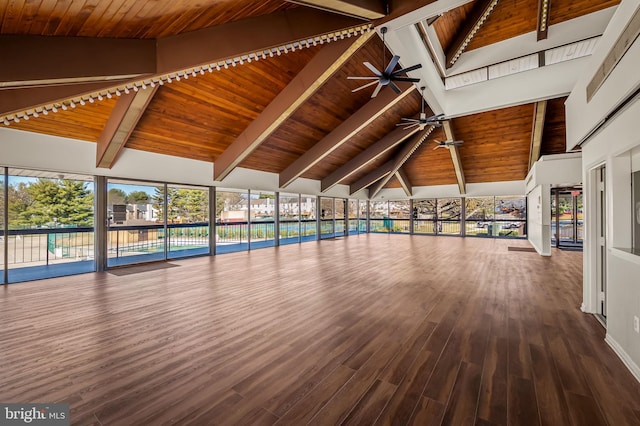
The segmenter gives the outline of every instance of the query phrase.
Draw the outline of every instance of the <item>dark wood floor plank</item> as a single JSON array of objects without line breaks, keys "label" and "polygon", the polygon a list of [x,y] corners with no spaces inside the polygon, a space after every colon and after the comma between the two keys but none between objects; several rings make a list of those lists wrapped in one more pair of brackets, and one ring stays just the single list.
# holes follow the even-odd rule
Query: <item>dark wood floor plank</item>
[{"label": "dark wood floor plank", "polygon": [[571,392],[566,392],[566,398],[570,416],[574,425],[592,425],[594,426],[607,425],[607,423],[603,417],[596,401],[591,397],[573,393]]},{"label": "dark wood floor plank", "polygon": [[444,412],[444,405],[425,397],[421,397],[421,400],[416,408],[410,423],[412,425],[418,426],[429,425],[441,425]]},{"label": "dark wood floor plank", "polygon": [[531,343],[530,347],[533,369],[534,384],[537,390],[536,395],[540,417],[542,424],[569,424],[570,422],[566,400],[560,379],[556,371],[555,366],[548,355],[546,348]]},{"label": "dark wood floor plank", "polygon": [[455,383],[453,391],[446,406],[443,424],[454,424],[459,425],[475,423],[481,380],[481,367],[477,365],[462,362]]},{"label": "dark wood floor plank", "polygon": [[528,247],[527,241],[370,234],[335,240],[138,266],[118,270],[0,287],[0,402],[55,401],[70,403],[72,424],[211,424],[266,424],[298,425],[307,423],[516,425],[521,424],[640,424],[640,386],[604,341],[605,331],[593,317],[578,310],[582,299],[582,253],[555,250],[547,259],[533,253],[509,251],[508,246]]},{"label": "dark wood floor plank", "polygon": [[531,380],[515,376],[509,376],[508,381],[507,397],[508,399],[508,424],[521,426],[536,425],[540,425],[540,419],[538,413],[537,400],[534,386]]}]

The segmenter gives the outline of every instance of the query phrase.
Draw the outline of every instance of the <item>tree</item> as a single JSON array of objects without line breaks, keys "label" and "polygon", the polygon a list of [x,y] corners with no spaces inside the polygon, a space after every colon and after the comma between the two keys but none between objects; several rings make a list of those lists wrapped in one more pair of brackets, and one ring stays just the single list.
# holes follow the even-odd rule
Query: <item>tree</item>
[{"label": "tree", "polygon": [[86,188],[86,183],[81,181],[65,180],[58,181],[47,179],[39,179],[23,188],[32,202],[19,212],[17,220],[18,224],[29,226],[57,223],[70,225],[89,226],[93,225],[93,193]]},{"label": "tree", "polygon": [[10,227],[24,226],[25,225],[20,223],[20,216],[33,202],[27,190],[28,185],[24,182],[21,182],[17,185],[8,185],[8,218]]},{"label": "tree", "polygon": [[[178,220],[189,223],[200,222],[208,221],[208,192],[197,189],[181,189],[168,187],[167,199],[168,203],[167,214],[167,222],[174,222]],[[159,211],[159,217],[164,217],[164,187],[156,187],[155,192],[152,198],[153,208]]]},{"label": "tree", "polygon": [[129,194],[126,198],[127,203],[134,204],[147,204],[149,201],[149,194],[143,191],[134,191],[130,193]]},{"label": "tree", "polygon": [[127,196],[125,192],[121,189],[116,188],[112,188],[108,191],[107,200],[107,204],[111,206],[115,204],[126,204],[127,202]]}]

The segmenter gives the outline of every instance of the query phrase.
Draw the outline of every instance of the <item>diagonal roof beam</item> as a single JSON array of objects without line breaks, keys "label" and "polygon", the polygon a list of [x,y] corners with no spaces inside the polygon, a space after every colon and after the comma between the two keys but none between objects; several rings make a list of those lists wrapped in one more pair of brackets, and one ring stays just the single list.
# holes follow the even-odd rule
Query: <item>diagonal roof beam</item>
[{"label": "diagonal roof beam", "polygon": [[471,12],[467,17],[462,27],[458,32],[456,37],[445,53],[446,59],[446,68],[452,67],[466,48],[480,28],[484,23],[495,7],[499,0],[478,0]]},{"label": "diagonal roof beam", "polygon": [[392,159],[383,164],[383,165],[350,185],[349,193],[352,195],[357,192],[368,187],[391,173],[393,168],[394,160]]},{"label": "diagonal roof beam", "polygon": [[408,138],[419,130],[418,125],[412,128],[407,130],[401,127],[399,127],[386,135],[381,139],[366,149],[330,174],[321,181],[321,191],[325,192],[340,182],[359,170]]},{"label": "diagonal roof beam", "polygon": [[287,186],[304,173],[368,125],[411,93],[416,87],[412,84],[407,83],[398,85],[402,91],[398,96],[391,90],[386,90],[382,92],[376,97],[367,102],[366,104],[313,146],[305,153],[280,173],[279,180],[280,187],[283,188]]},{"label": "diagonal roof beam", "polygon": [[407,196],[410,197],[412,196],[412,185],[411,183],[404,167],[402,167],[396,171],[395,175],[404,191]]},{"label": "diagonal roof beam", "polygon": [[372,20],[381,18],[385,16],[385,10],[383,2],[378,0],[286,0],[288,2],[312,7],[345,15],[367,20]]},{"label": "diagonal roof beam", "polygon": [[[120,56],[112,52],[97,48],[88,58],[102,55],[115,63],[107,67],[113,74],[108,74],[99,67],[87,65],[80,68],[84,82],[95,78],[122,76],[132,71],[139,76],[117,81],[104,81],[99,85],[73,86],[76,90],[67,90],[62,93],[51,91],[51,87],[30,88],[32,94],[28,99],[9,93],[9,99],[5,99],[5,91],[0,98],[0,117],[23,112],[40,106],[53,104],[138,82],[167,76],[171,74],[214,64],[221,64],[226,60],[273,51],[305,41],[309,44],[320,38],[325,41],[341,38],[345,35],[365,30],[370,26],[357,19],[308,8],[296,8],[257,17],[244,19],[212,27],[155,40],[137,41],[125,50],[130,51],[141,42],[145,47],[147,43],[154,45],[154,51],[140,53],[140,58],[154,55],[155,60],[153,70],[118,64]],[[77,78],[80,71],[73,75],[61,76],[42,60],[37,66],[38,72],[26,80],[34,82],[60,79]],[[85,38],[77,37],[67,43],[102,46],[99,38]],[[26,64],[17,60],[12,69],[23,70]],[[49,37],[54,45],[56,37]],[[89,75],[88,70],[93,70],[93,75]]]},{"label": "diagonal roof beam", "polygon": [[529,160],[529,171],[533,166],[533,165],[540,157],[541,146],[545,120],[547,100],[537,102],[534,106],[533,125],[532,131]]},{"label": "diagonal roof beam", "polygon": [[[457,182],[459,189],[461,195],[466,194],[466,185],[463,168],[459,151],[459,147],[454,145],[455,146],[448,146],[452,161],[456,177]],[[443,130],[445,134],[446,139],[451,141],[455,140],[454,134],[452,129],[450,120],[443,122]]]},{"label": "diagonal roof beam", "polygon": [[549,13],[551,0],[538,0],[538,4],[537,25],[536,29],[537,33],[537,41],[543,40],[547,38],[548,33]]},{"label": "diagonal roof beam", "polygon": [[97,142],[96,152],[97,154],[96,163],[96,167],[103,168],[111,168],[115,163],[119,154],[129,138],[157,90],[158,86],[121,95],[118,99]]},{"label": "diagonal roof beam", "polygon": [[369,199],[374,198],[389,181],[391,178],[405,163],[427,138],[435,128],[434,126],[429,126],[412,137],[409,141],[405,142],[402,147],[392,160],[392,166],[389,173],[373,184],[369,189]]},{"label": "diagonal roof beam", "polygon": [[374,32],[370,31],[356,38],[350,38],[329,44],[319,51],[313,58],[261,113],[215,161],[214,166],[214,180],[219,181],[223,179],[267,138],[303,103],[310,97],[361,47],[371,38]]}]

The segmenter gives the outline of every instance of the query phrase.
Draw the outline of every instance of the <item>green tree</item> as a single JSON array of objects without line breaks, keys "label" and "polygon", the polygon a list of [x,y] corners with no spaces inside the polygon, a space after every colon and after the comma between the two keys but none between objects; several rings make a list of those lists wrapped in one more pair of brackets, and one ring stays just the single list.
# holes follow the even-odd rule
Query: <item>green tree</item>
[{"label": "green tree", "polygon": [[30,184],[24,189],[32,201],[18,216],[18,224],[29,226],[57,223],[70,225],[89,226],[93,224],[93,193],[87,189],[85,182],[69,180],[58,181],[46,179],[38,179],[38,181]]},{"label": "green tree", "polygon": [[149,196],[146,192],[142,191],[134,191],[130,193],[129,193],[127,197],[126,198],[127,203],[136,204],[147,204],[149,201]]},{"label": "green tree", "polygon": [[116,188],[112,188],[108,191],[107,200],[107,204],[111,206],[115,204],[126,204],[127,202],[127,196],[125,192],[121,189]]},{"label": "green tree", "polygon": [[16,185],[8,185],[8,212],[9,226],[15,228],[15,227],[26,226],[20,223],[20,216],[33,202],[27,190],[28,185],[24,181]]}]

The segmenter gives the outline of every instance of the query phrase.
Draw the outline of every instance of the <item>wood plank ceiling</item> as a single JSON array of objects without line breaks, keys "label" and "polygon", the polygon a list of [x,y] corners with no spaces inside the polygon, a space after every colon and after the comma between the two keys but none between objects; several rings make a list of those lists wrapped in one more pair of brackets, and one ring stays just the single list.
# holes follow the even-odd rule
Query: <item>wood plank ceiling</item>
[{"label": "wood plank ceiling", "polygon": [[[292,52],[206,73],[160,86],[141,116],[126,143],[127,148],[213,162],[229,147],[306,66],[311,63],[324,46],[319,44]],[[158,39],[250,19],[260,24],[259,18],[304,7],[287,1],[210,0],[169,2],[117,0],[86,3],[82,2],[17,1],[0,3],[0,37],[19,35],[144,39]],[[241,167],[280,174],[371,101],[371,88],[352,93],[363,81],[347,80],[347,76],[371,75],[362,62],[368,61],[379,69],[383,69],[382,42],[375,35],[355,52],[280,125],[240,163]],[[465,141],[459,152],[466,183],[523,180],[528,171],[534,104],[525,104],[451,119],[451,129],[456,138]],[[299,175],[306,178],[322,180],[393,132],[402,117],[415,117],[420,111],[420,93],[414,90]],[[70,108],[9,124],[11,128],[97,142],[117,102],[116,95],[109,99],[103,99]],[[537,0],[502,0],[466,48],[471,50],[535,30]],[[442,129],[435,129],[404,164],[403,170],[413,186],[450,185],[457,181],[449,149],[434,149],[434,141],[447,139]],[[542,155],[565,152],[564,97],[548,101],[541,151]],[[433,25],[444,52],[450,49],[480,0],[475,0],[444,13]],[[615,0],[553,0],[549,20],[551,25],[617,4]],[[401,143],[364,164],[339,182],[349,185],[378,170],[400,150]],[[387,189],[401,186],[394,176],[386,185]],[[0,86],[0,98],[11,90]],[[416,2],[412,7],[419,7],[423,2]]]}]

